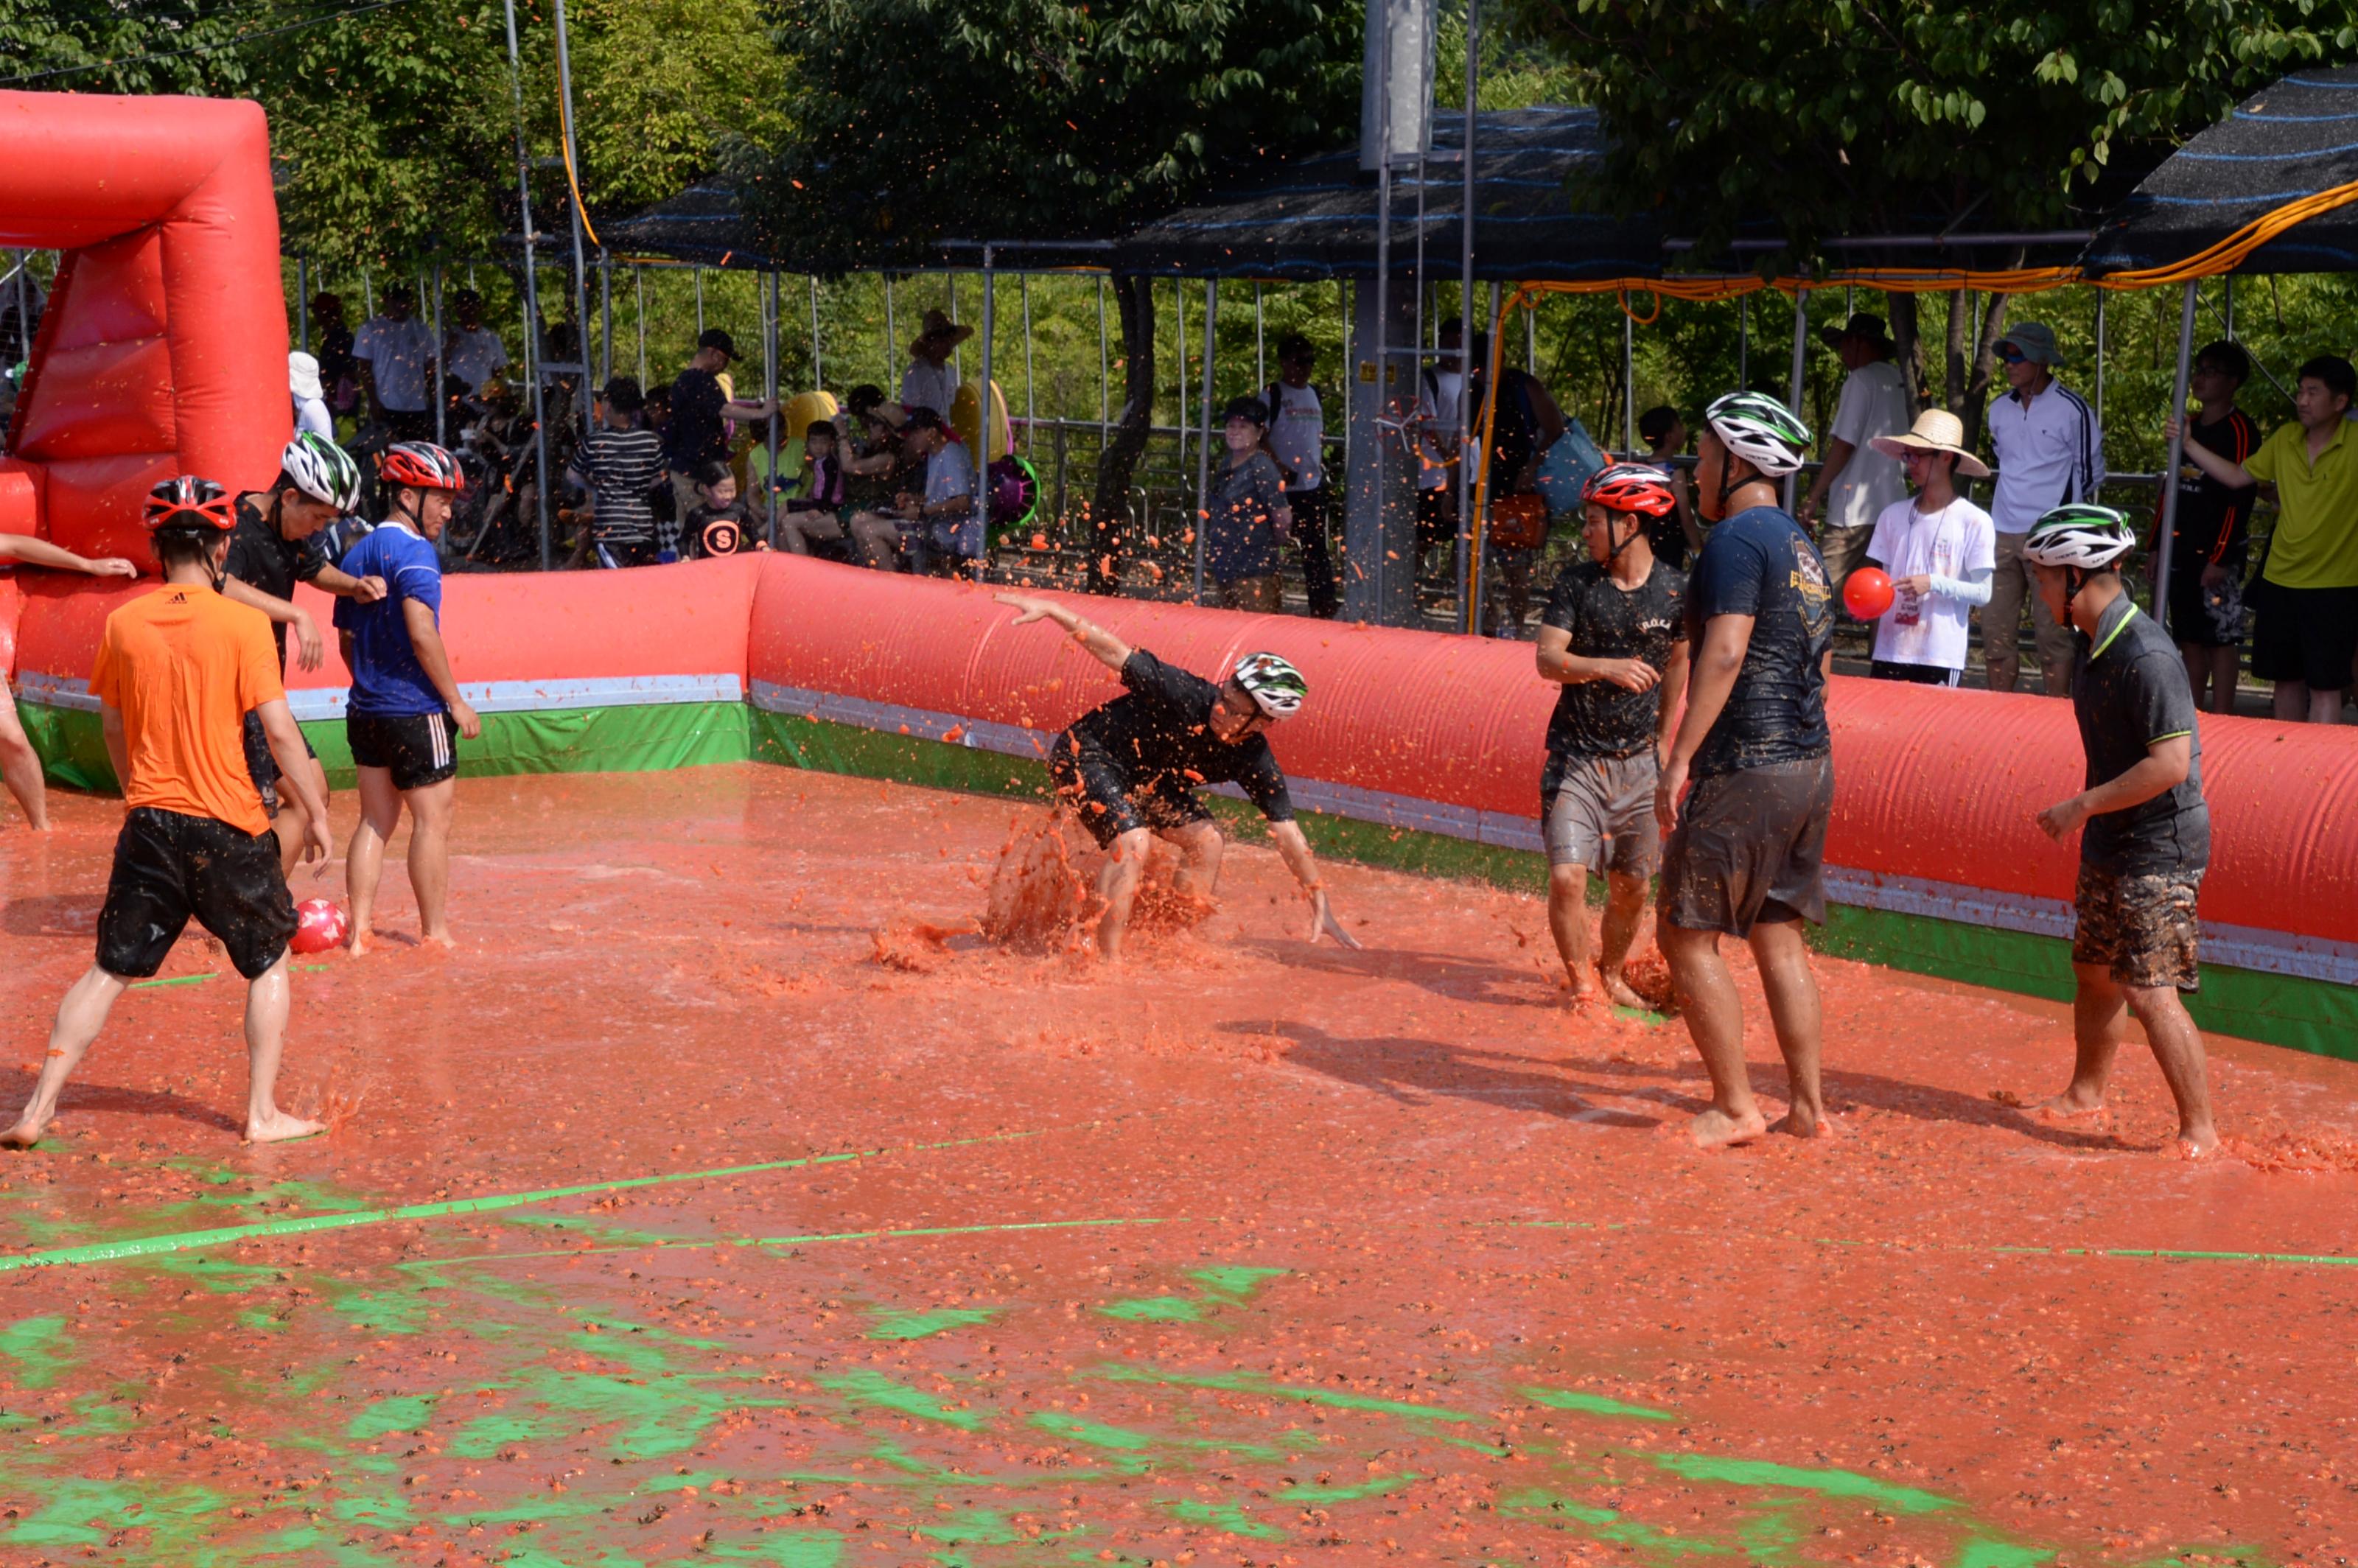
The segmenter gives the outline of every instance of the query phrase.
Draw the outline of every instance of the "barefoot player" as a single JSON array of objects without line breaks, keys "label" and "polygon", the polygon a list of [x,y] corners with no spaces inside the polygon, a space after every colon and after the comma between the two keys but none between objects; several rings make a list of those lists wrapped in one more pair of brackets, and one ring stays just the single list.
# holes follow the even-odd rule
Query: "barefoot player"
[{"label": "barefoot player", "polygon": [[1294,666],[1271,653],[1241,657],[1223,685],[1173,667],[1048,600],[1004,592],[997,600],[1020,611],[1014,625],[1051,620],[1091,654],[1118,672],[1128,692],[1083,716],[1051,743],[1051,770],[1062,807],[1075,813],[1109,859],[1097,888],[1105,907],[1097,933],[1100,958],[1117,960],[1152,839],[1159,836],[1181,847],[1184,858],[1173,885],[1182,893],[1208,899],[1215,892],[1224,849],[1221,835],[1195,791],[1200,784],[1238,783],[1269,821],[1275,847],[1311,903],[1310,941],[1325,932],[1345,946],[1359,946],[1333,917],[1310,849],[1293,818],[1285,781],[1267,743],[1265,729],[1298,711],[1308,688]]},{"label": "barefoot player", "polygon": [[1543,613],[1535,658],[1541,678],[1563,684],[1551,721],[1541,787],[1544,840],[1550,865],[1548,915],[1575,1005],[1590,994],[1586,892],[1591,867],[1606,870],[1608,892],[1596,969],[1605,996],[1617,1006],[1643,1007],[1623,973],[1660,852],[1654,791],[1687,676],[1683,576],[1655,557],[1648,532],[1678,511],[1670,478],[1652,464],[1614,463],[1594,476],[1584,490],[1584,542],[1591,558],[1564,568]]},{"label": "barefoot player", "polygon": [[[23,730],[6,686],[5,671],[0,671],[0,778],[24,812],[28,828],[44,833],[49,827],[41,760]],[[85,557],[44,541],[24,535],[0,534],[0,572],[18,564],[85,573],[101,578],[136,578],[137,564],[121,557]]]},{"label": "barefoot player", "polygon": [[235,517],[229,493],[210,481],[181,477],[155,487],[145,517],[164,580],[154,591],[123,604],[107,618],[89,687],[100,700],[106,751],[124,788],[126,811],[97,929],[96,961],[61,1000],[33,1097],[0,1143],[30,1148],[53,1119],[60,1090],[130,982],[154,976],[192,914],[222,946],[249,987],[244,1014],[251,1073],[243,1136],[258,1143],[316,1133],[320,1125],[280,1111],[274,1096],[289,1001],[285,957],[297,921],[273,832],[244,756],[243,716],[256,711],[288,787],[302,806],[303,860],[321,860],[330,849],[301,736],[287,708],[266,619],[218,593]]},{"label": "barefoot player", "polygon": [[2178,993],[2197,989],[2197,897],[2210,847],[2210,821],[2201,785],[2197,710],[2187,669],[2168,632],[2136,609],[2117,568],[2135,546],[2135,533],[2118,513],[2093,504],[2069,504],[2048,513],[2030,531],[2021,549],[2054,622],[2072,628],[2080,641],[2071,693],[2086,758],[2084,791],[2039,813],[2039,825],[2058,841],[2082,826],[2073,937],[2075,1066],[2070,1086],[2042,1108],[2071,1118],[2100,1111],[2126,1012],[2143,1026],[2180,1114],[2179,1149],[2196,1159],[2216,1149],[2202,1041]]},{"label": "barefoot player", "polygon": [[349,578],[383,579],[386,595],[372,604],[340,598],[333,611],[352,683],[346,730],[357,775],[362,814],[346,854],[353,954],[365,953],[372,943],[373,907],[386,845],[406,806],[413,822],[407,865],[425,943],[446,948],[453,945],[447,920],[449,827],[455,795],[455,735],[472,741],[481,735],[481,719],[460,694],[438,629],[442,574],[436,547],[464,480],[450,452],[420,441],[391,446],[380,460],[380,474],[389,494],[389,517],[349,551],[340,566]]},{"label": "barefoot player", "polygon": [[1822,860],[1834,789],[1823,670],[1833,634],[1832,590],[1815,546],[1779,503],[1778,479],[1800,470],[1812,437],[1806,426],[1773,396],[1736,392],[1711,404],[1698,447],[1695,497],[1703,516],[1716,523],[1690,574],[1686,611],[1692,654],[1686,708],[1657,788],[1657,812],[1667,833],[1657,931],[1686,1023],[1713,1083],[1713,1103],[1693,1119],[1691,1136],[1704,1148],[1745,1142],[1769,1130],[1747,1082],[1741,1005],[1720,946],[1723,935],[1748,941],[1759,971],[1779,1050],[1788,1066],[1790,1109],[1774,1130],[1806,1137],[1829,1130],[1819,1082],[1820,1003],[1801,924],[1824,920]]}]

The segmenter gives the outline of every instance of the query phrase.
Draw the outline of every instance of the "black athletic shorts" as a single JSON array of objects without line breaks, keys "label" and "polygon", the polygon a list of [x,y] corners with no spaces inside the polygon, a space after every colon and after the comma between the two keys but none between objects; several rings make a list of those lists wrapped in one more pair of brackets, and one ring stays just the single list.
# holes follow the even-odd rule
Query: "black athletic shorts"
[{"label": "black athletic shorts", "polygon": [[[282,806],[276,787],[280,773],[269,747],[266,733],[256,712],[247,711],[243,722],[243,744],[250,773],[267,815],[275,819]],[[317,753],[305,735],[306,755],[316,758]]]},{"label": "black athletic shorts", "polygon": [[153,976],[192,915],[223,945],[239,973],[250,980],[268,970],[284,955],[297,918],[281,868],[279,840],[272,829],[254,836],[212,818],[138,806],[130,811],[118,836],[112,872],[97,929],[96,963],[110,974],[136,980]]},{"label": "black athletic shorts", "polygon": [[1123,833],[1141,827],[1168,832],[1211,819],[1211,815],[1191,787],[1162,774],[1137,784],[1130,784],[1113,762],[1099,752],[1079,747],[1067,736],[1060,736],[1051,751],[1051,773],[1060,801],[1076,813],[1101,849],[1109,849]]},{"label": "black athletic shorts", "polygon": [[2251,671],[2255,678],[2272,681],[2298,681],[2318,690],[2346,690],[2353,681],[2353,657],[2358,657],[2358,587],[2295,589],[2264,581],[2255,586],[2256,616],[2252,637]]},{"label": "black athletic shorts", "polygon": [[1660,914],[1679,928],[1747,937],[1757,922],[1824,921],[1823,853],[1833,794],[1833,763],[1829,756],[1742,770],[1695,781],[1681,808],[1679,820],[1665,847],[1659,898]]},{"label": "black athletic shorts", "polygon": [[1944,667],[1873,658],[1870,663],[1870,676],[1874,679],[1952,687],[1961,685],[1962,671]]},{"label": "black athletic shorts", "polygon": [[353,761],[357,767],[388,769],[396,790],[406,791],[429,786],[455,776],[457,731],[448,713],[389,716],[347,712],[347,737]]}]

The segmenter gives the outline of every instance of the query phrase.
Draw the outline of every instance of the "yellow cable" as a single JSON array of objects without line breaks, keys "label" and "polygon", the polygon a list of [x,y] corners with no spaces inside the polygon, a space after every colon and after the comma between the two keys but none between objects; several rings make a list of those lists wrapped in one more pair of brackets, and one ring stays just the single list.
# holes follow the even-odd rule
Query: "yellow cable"
[{"label": "yellow cable", "polygon": [[560,90],[558,103],[561,128],[560,149],[571,195],[583,227],[592,243],[602,247],[602,243],[596,234],[579,188],[572,154],[572,135],[565,93]]}]

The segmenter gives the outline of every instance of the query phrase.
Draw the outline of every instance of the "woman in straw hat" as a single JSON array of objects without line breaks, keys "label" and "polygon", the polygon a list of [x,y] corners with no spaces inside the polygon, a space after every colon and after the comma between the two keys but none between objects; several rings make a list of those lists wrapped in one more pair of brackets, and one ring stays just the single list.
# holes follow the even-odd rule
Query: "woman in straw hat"
[{"label": "woman in straw hat", "polygon": [[1865,555],[1869,562],[1890,575],[1896,597],[1877,627],[1870,674],[1878,678],[1953,687],[1961,684],[1970,640],[1971,610],[1990,600],[1996,561],[1996,535],[1991,514],[1956,492],[1956,478],[1986,478],[1990,470],[1964,448],[1962,421],[1943,409],[1924,411],[1906,434],[1872,439],[1876,451],[1898,460],[1915,494],[1887,505],[1877,518]]},{"label": "woman in straw hat", "polygon": [[955,324],[938,308],[926,310],[921,333],[910,343],[911,362],[901,383],[899,402],[903,408],[929,407],[946,420],[951,413],[958,379],[946,362],[957,346],[973,334],[972,327]]}]

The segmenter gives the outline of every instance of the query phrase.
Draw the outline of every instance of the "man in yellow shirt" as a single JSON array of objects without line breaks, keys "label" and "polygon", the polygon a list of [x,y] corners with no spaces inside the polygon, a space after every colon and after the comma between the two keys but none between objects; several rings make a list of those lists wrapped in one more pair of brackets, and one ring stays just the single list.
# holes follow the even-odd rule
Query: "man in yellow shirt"
[{"label": "man in yellow shirt", "polygon": [[325,806],[286,701],[266,617],[219,593],[235,517],[232,496],[213,481],[183,477],[156,486],[145,514],[164,582],[153,592],[125,603],[108,617],[89,685],[103,704],[104,743],[124,794],[126,812],[97,930],[96,962],[62,999],[35,1093],[0,1143],[30,1148],[53,1119],[61,1088],[131,981],[154,976],[192,915],[221,942],[249,989],[244,1014],[251,1065],[244,1137],[256,1143],[308,1136],[321,1126],[279,1110],[274,1093],[289,1001],[285,954],[297,922],[272,829],[245,757],[243,715],[257,712],[285,784],[301,804],[306,860],[328,855]]},{"label": "man in yellow shirt", "polygon": [[[2237,488],[2273,483],[2279,511],[2257,589],[2252,657],[2254,676],[2275,681],[2274,716],[2282,721],[2339,724],[2358,653],[2358,441],[2345,417],[2358,391],[2358,370],[2341,356],[2322,355],[2300,366],[2295,400],[2298,423],[2281,427],[2241,465],[2190,439],[2184,446],[2186,459],[2223,484]],[[2166,435],[2178,435],[2181,420],[2166,421]]]}]

